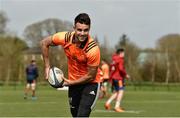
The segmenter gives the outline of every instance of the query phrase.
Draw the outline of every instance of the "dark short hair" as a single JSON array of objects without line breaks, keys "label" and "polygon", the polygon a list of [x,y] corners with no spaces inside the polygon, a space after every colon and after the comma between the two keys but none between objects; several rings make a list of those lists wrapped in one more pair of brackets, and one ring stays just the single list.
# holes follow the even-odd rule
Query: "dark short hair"
[{"label": "dark short hair", "polygon": [[124,49],[122,48],[118,48],[116,51],[117,54],[121,54],[119,53],[124,52]]},{"label": "dark short hair", "polygon": [[89,25],[90,27],[91,21],[89,15],[85,13],[79,13],[81,14],[77,15],[74,21],[75,24],[79,22],[79,23]]},{"label": "dark short hair", "polygon": [[31,63],[36,62],[33,58],[31,61]]}]

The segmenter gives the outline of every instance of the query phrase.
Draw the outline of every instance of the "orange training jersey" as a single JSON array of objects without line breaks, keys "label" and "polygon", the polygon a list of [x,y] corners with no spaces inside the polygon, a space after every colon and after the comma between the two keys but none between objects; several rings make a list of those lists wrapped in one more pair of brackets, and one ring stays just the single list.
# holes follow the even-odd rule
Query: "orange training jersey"
[{"label": "orange training jersey", "polygon": [[[52,36],[52,40],[55,45],[61,45],[64,49],[64,51],[68,59],[68,79],[73,80],[79,79],[80,78],[88,73],[88,66],[92,66],[96,67],[99,66],[100,62],[100,50],[95,41],[94,41],[89,35],[87,40],[85,43],[83,48],[76,47],[75,43],[73,43],[74,33],[75,32],[60,32],[58,33],[57,33]],[[97,73],[95,80],[91,81],[94,83],[100,82],[100,75],[101,74]]]},{"label": "orange training jersey", "polygon": [[103,64],[101,67],[103,75],[103,79],[109,79],[109,68],[108,64]]}]

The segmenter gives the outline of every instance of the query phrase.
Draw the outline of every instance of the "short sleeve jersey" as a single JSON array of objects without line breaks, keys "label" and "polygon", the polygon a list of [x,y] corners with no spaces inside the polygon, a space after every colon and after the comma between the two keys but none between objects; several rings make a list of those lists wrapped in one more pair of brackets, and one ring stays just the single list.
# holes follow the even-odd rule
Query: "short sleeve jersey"
[{"label": "short sleeve jersey", "polygon": [[[90,37],[89,35],[87,40],[82,48],[76,47],[75,43],[73,43],[74,36],[74,32],[58,32],[52,36],[52,42],[56,45],[61,45],[63,48],[66,55],[68,59],[68,79],[73,80],[79,79],[80,78],[88,73],[88,67],[98,67],[100,63],[100,50],[96,42]],[[92,82],[92,83],[96,83],[100,82],[100,75],[101,74],[97,73],[96,77]]]},{"label": "short sleeve jersey", "polygon": [[120,80],[124,79],[124,78],[126,75],[126,71],[124,65],[124,60],[121,56],[120,58],[117,54],[114,54],[112,57],[113,64],[112,62],[111,66],[111,70],[110,68],[111,72],[111,76],[110,74],[111,78]]},{"label": "short sleeve jersey", "polygon": [[37,79],[38,75],[38,70],[36,66],[32,64],[31,64],[27,66],[26,69],[27,80],[33,80]]}]

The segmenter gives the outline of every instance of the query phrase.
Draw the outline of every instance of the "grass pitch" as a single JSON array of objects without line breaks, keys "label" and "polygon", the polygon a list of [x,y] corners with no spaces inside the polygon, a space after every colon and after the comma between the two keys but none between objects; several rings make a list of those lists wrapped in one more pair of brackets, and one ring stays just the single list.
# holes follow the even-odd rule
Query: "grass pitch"
[{"label": "grass pitch", "polygon": [[[61,90],[63,91],[59,91],[49,86],[38,86],[37,93],[37,100],[31,100],[30,94],[28,99],[26,100],[23,99],[23,94],[24,96],[23,90],[23,86],[19,86],[15,88],[11,86],[0,86],[0,117],[71,117],[70,110],[69,112],[69,107],[67,95],[67,91]],[[172,91],[160,90],[156,91],[152,90],[137,90],[135,91],[127,87],[127,90],[125,90],[125,94],[122,102],[122,106],[125,108],[126,112],[122,113],[117,113],[112,110],[108,111],[107,112],[104,108],[104,104],[107,99],[107,98],[102,99],[98,100],[98,101],[95,108],[91,113],[91,117],[180,117],[180,92],[178,91]],[[113,102],[112,107],[114,104]]]}]

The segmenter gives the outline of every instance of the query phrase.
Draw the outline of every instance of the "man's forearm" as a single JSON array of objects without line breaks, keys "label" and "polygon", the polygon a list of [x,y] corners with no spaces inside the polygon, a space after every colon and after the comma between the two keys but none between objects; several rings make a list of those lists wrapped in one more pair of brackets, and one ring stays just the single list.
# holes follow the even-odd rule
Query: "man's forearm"
[{"label": "man's forearm", "polygon": [[80,84],[84,84],[92,81],[96,78],[97,71],[97,67],[93,68],[89,68],[89,70],[88,74],[87,74],[76,80],[71,81],[71,79],[68,83],[67,86],[76,85]]},{"label": "man's forearm", "polygon": [[45,66],[45,67],[49,67],[50,66],[49,61],[49,47],[46,43],[45,41],[41,41],[41,47],[43,59]]},{"label": "man's forearm", "polygon": [[93,77],[90,75],[86,75],[84,76],[79,79],[72,81],[71,85],[82,84],[88,83],[89,82],[95,79],[95,77]]}]

